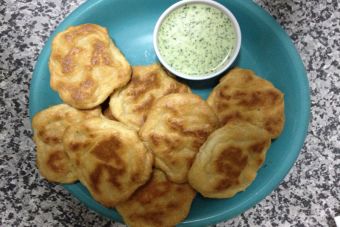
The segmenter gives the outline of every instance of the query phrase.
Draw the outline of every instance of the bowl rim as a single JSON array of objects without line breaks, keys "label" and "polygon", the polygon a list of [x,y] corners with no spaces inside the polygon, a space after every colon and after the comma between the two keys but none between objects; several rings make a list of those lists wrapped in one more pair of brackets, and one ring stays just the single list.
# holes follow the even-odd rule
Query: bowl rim
[{"label": "bowl rim", "polygon": [[[241,31],[239,24],[236,18],[233,14],[228,8],[221,4],[215,1],[209,0],[182,0],[172,5],[165,10],[158,19],[153,32],[153,44],[156,55],[163,66],[173,74],[184,79],[195,80],[203,80],[210,79],[217,76],[221,74],[231,67],[233,63],[236,59],[240,51],[242,38]],[[231,56],[225,60],[223,64],[216,70],[210,73],[205,74],[201,75],[188,75],[184,73],[178,71],[171,67],[163,58],[159,50],[158,45],[157,36],[158,38],[158,32],[161,25],[166,17],[175,10],[185,5],[190,4],[196,4],[194,3],[205,4],[216,8],[225,14],[230,20],[235,30],[236,36],[236,44]]]}]

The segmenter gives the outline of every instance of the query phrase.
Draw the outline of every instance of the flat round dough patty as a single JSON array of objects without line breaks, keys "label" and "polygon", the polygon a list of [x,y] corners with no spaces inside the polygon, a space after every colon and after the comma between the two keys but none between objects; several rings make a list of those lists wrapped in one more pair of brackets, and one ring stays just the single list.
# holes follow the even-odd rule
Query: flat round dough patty
[{"label": "flat round dough patty", "polygon": [[66,104],[60,104],[48,108],[36,114],[33,118],[32,123],[32,127],[34,131],[34,136],[33,138],[36,144],[36,163],[41,175],[50,181],[61,183],[71,183],[77,180],[78,178],[74,169],[68,157],[65,152],[63,145],[63,135],[66,128],[76,123],[92,117],[97,117],[101,115],[101,109],[97,108],[93,110],[80,111]]},{"label": "flat round dough patty", "polygon": [[284,96],[282,92],[275,88],[273,84],[255,75],[254,71],[239,68],[235,68],[223,77],[221,79],[219,84],[214,88],[207,101],[217,114],[222,124],[225,124],[232,120],[244,120],[256,125],[267,130],[270,134],[272,138],[278,137],[283,129],[285,120],[284,111]]},{"label": "flat round dough patty", "polygon": [[116,89],[125,85],[130,80],[131,72],[131,67],[117,47],[114,44],[110,38],[106,29],[98,25],[92,24],[84,24],[78,26],[70,27],[66,30],[57,34],[52,43],[52,49],[49,63],[49,67],[51,76],[50,81],[50,85],[52,89],[57,91],[64,102],[79,109],[88,109],[99,105]]},{"label": "flat round dough patty", "polygon": [[175,93],[191,93],[190,89],[185,85],[178,82],[169,76],[159,64],[152,64],[154,65],[140,66],[132,66],[132,75],[131,80],[127,86],[114,92],[110,98],[110,108],[112,113],[115,118],[137,130],[139,130],[140,126],[143,124],[152,105],[157,99],[168,94]]},{"label": "flat round dough patty", "polygon": [[178,183],[183,183],[187,182],[187,173],[199,148],[205,141],[209,134],[215,130],[219,125],[218,119],[212,109],[208,106],[206,102],[196,95],[184,93],[178,93],[165,96],[157,100],[152,107],[149,113],[146,121],[142,127],[139,133],[142,139],[153,153],[155,156],[155,166],[165,172],[171,181]]},{"label": "flat round dough patty", "polygon": [[117,203],[128,199],[137,188],[146,183],[151,175],[153,162],[153,154],[147,150],[135,131],[121,123],[101,117],[102,118],[94,118],[68,128],[65,132],[64,137],[64,146],[67,153],[76,167],[80,180],[87,188],[95,200],[107,207],[114,207]]},{"label": "flat round dough patty", "polygon": [[177,184],[172,182],[167,179],[165,174],[162,171],[155,169],[151,178],[150,181],[137,190],[127,201],[121,203],[116,206],[117,211],[121,214],[126,224],[131,227],[166,227],[174,226],[184,220],[190,210],[191,204],[196,194],[196,192],[187,184]]},{"label": "flat round dough patty", "polygon": [[247,122],[235,121],[228,123],[223,127],[212,133],[200,149],[190,170],[188,175],[189,183],[194,189],[206,197],[213,198],[229,198],[233,196],[238,192],[245,190],[255,178],[258,170],[261,166],[265,159],[266,153],[271,143],[271,139],[269,133],[265,130]]}]

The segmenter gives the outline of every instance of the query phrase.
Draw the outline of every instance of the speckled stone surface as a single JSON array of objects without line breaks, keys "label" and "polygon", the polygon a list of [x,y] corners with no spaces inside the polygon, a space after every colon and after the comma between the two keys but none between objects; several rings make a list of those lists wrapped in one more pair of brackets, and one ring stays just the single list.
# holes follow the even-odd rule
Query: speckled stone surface
[{"label": "speckled stone surface", "polygon": [[[278,188],[253,208],[234,218],[216,226],[336,226],[333,217],[340,214],[340,65],[340,0],[255,0],[279,22],[292,38],[305,64],[310,83],[311,91],[312,117],[308,135],[304,146],[295,165]],[[44,0],[38,1],[24,0],[20,1],[10,0],[0,0],[0,193],[0,226],[122,226],[98,215],[84,206],[59,185],[51,184],[41,178],[35,166],[34,144],[31,139],[32,134],[28,114],[28,105],[29,85],[35,61],[47,38],[62,19],[80,4],[83,0],[61,1]]]}]

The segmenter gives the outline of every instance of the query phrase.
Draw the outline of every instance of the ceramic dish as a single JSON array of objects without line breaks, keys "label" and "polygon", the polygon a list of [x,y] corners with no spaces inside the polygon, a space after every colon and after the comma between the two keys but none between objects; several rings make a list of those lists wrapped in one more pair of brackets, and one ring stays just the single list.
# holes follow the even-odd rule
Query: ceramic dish
[{"label": "ceramic dish", "polygon": [[[260,170],[256,179],[247,190],[230,199],[217,200],[204,198],[197,196],[193,203],[189,216],[179,226],[201,226],[229,219],[245,211],[257,203],[274,190],[286,175],[295,161],[304,142],[308,126],[310,109],[309,88],[307,79],[303,64],[289,37],[272,17],[250,0],[237,1],[231,0],[219,1],[233,13],[239,22],[242,34],[242,44],[239,56],[235,61],[235,65],[251,69],[268,80],[285,93],[285,109],[286,121],[284,130],[280,137],[273,142],[263,166]],[[122,0],[100,0],[98,1],[88,1],[73,12],[60,24],[47,42],[40,55],[36,64],[30,89],[29,108],[31,118],[37,112],[50,106],[61,102],[57,93],[53,92],[49,85],[49,76],[48,63],[51,47],[51,39],[59,32],[72,25],[87,23],[96,23],[108,28],[110,35],[132,65],[154,63],[157,59],[153,48],[152,39],[153,30],[158,18],[168,7],[176,2],[171,0],[132,0],[128,1]],[[122,222],[121,218],[114,209],[108,209],[97,203],[80,183],[64,185],[64,187],[87,206],[100,214],[116,221]],[[214,85],[216,81],[209,83],[204,83],[189,84],[194,92],[206,98]]]},{"label": "ceramic dish", "polygon": [[[162,64],[166,68],[175,75],[185,79],[194,80],[203,80],[212,78],[219,75],[228,69],[232,64],[235,60],[239,52],[241,44],[241,33],[239,25],[236,19],[232,13],[223,5],[217,2],[209,0],[188,0],[184,1],[180,1],[171,6],[165,11],[161,15],[156,24],[153,34],[153,43],[155,52],[159,60]],[[226,55],[224,60],[211,72],[205,74],[195,75],[189,75],[185,73],[179,71],[172,67],[168,63],[163,57],[159,49],[158,40],[158,36],[159,30],[165,19],[172,13],[178,9],[185,6],[186,6],[192,4],[199,4],[213,7],[217,9],[225,15],[230,21],[235,34],[236,41],[235,42],[234,47],[231,52]],[[202,33],[202,29],[199,29],[200,33]],[[190,28],[190,32],[194,29]],[[186,50],[184,48],[184,53]]]}]

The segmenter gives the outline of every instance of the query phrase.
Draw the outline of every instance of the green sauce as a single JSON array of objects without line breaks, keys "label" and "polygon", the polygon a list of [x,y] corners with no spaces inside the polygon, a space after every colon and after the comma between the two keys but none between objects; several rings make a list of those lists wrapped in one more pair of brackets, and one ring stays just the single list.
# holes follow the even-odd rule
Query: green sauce
[{"label": "green sauce", "polygon": [[236,32],[229,17],[225,15],[222,11],[214,7],[204,4],[196,3],[194,4],[187,4],[172,11],[163,21],[159,29],[157,41],[159,51],[164,61],[177,71],[191,76],[208,74],[219,68],[230,56],[233,52],[236,45]]}]

